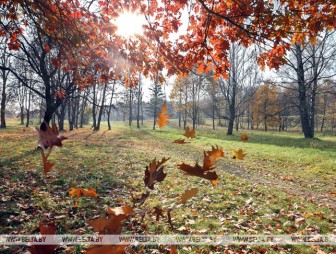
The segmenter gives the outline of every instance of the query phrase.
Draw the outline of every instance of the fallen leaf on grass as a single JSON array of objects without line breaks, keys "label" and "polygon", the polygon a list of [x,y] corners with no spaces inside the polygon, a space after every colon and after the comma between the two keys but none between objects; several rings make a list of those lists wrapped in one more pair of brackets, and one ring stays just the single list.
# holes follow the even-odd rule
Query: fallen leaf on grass
[{"label": "fallen leaf on grass", "polygon": [[233,159],[236,159],[243,160],[246,155],[247,154],[244,154],[242,149],[237,150],[239,151],[232,150]]},{"label": "fallen leaf on grass", "polygon": [[87,190],[86,190],[82,188],[72,188],[69,192],[69,193],[73,198],[73,196],[77,196],[77,200],[76,198],[75,202],[79,202],[78,201],[81,196],[84,196],[96,198],[98,197],[98,195],[95,190],[94,188],[90,188]]},{"label": "fallen leaf on grass", "polygon": [[146,193],[144,193],[139,197],[135,197],[131,191],[131,195],[133,206],[138,203],[139,205],[137,206],[141,206],[146,200],[149,197],[150,193],[147,189]]},{"label": "fallen leaf on grass", "polygon": [[186,191],[182,194],[181,198],[181,202],[184,203],[196,195],[197,195],[198,191],[198,189],[197,188],[193,188],[189,190],[184,190]]},{"label": "fallen leaf on grass", "polygon": [[178,254],[178,251],[176,246],[175,245],[171,245],[170,248],[170,254]]},{"label": "fallen leaf on grass", "polygon": [[182,134],[188,138],[196,138],[196,132],[193,128],[191,131],[189,127],[186,127],[185,132],[185,134]]},{"label": "fallen leaf on grass", "polygon": [[144,182],[147,187],[153,190],[154,189],[154,185],[155,183],[163,181],[165,179],[166,175],[163,170],[164,168],[163,164],[171,158],[164,158],[160,161],[156,161],[156,157],[154,160],[150,162],[149,166],[146,166],[145,173]]},{"label": "fallen leaf on grass", "polygon": [[171,143],[184,144],[189,143],[184,141],[186,140],[182,139],[179,139],[175,140]]}]

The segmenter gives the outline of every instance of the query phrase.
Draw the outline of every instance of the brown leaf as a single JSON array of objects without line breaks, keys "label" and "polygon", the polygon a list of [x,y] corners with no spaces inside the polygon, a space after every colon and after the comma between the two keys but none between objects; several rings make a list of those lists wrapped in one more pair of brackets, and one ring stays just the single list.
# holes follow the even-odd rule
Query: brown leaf
[{"label": "brown leaf", "polygon": [[241,139],[243,142],[247,142],[248,141],[248,137],[246,133],[242,133],[241,135]]},{"label": "brown leaf", "polygon": [[155,207],[154,208],[154,213],[156,216],[156,221],[159,221],[160,217],[164,218],[163,212],[165,211],[161,208],[157,206]]},{"label": "brown leaf", "polygon": [[41,149],[42,158],[43,162],[43,168],[44,166],[43,174],[46,175],[49,171],[50,173],[50,171],[54,164],[48,161],[48,155],[46,155],[44,149]]},{"label": "brown leaf", "polygon": [[239,151],[232,150],[233,159],[236,159],[243,160],[246,154],[244,154],[242,149],[237,150]]},{"label": "brown leaf", "polygon": [[68,138],[59,135],[59,132],[56,124],[54,124],[52,128],[50,127],[48,123],[44,121],[41,125],[40,129],[36,128],[35,128],[38,133],[39,137],[39,143],[42,147],[43,148],[48,148],[48,147],[52,148],[53,146],[57,146],[62,147],[62,141]]},{"label": "brown leaf", "polygon": [[193,128],[191,131],[189,127],[186,127],[185,132],[185,134],[182,134],[188,138],[196,138],[196,132]]},{"label": "brown leaf", "polygon": [[196,195],[197,195],[198,191],[198,189],[197,188],[193,188],[189,190],[184,190],[186,191],[182,194],[181,198],[181,202],[183,203],[187,201]]},{"label": "brown leaf", "polygon": [[106,207],[107,211],[106,213],[109,215],[115,215],[115,216],[123,214],[124,215],[128,215],[134,213],[134,211],[132,207],[128,205],[125,206],[113,208],[108,207],[108,206]]},{"label": "brown leaf", "polygon": [[168,119],[172,117],[172,114],[166,115],[167,107],[166,102],[164,102],[164,104],[162,106],[161,113],[158,113],[158,119],[156,121],[157,125],[158,123],[159,128],[161,128],[165,126],[168,122]]},{"label": "brown leaf", "polygon": [[173,143],[182,144],[184,144],[189,143],[184,141],[186,140],[182,139],[176,139],[178,140],[174,140]]},{"label": "brown leaf", "polygon": [[139,197],[134,197],[132,191],[131,193],[133,206],[135,206],[135,204],[139,203],[139,206],[141,206],[149,196],[150,194],[150,193],[147,189],[146,193],[144,193]]},{"label": "brown leaf", "polygon": [[[31,245],[29,249],[32,254],[52,254],[57,246],[58,245]],[[41,235],[54,235],[56,232],[57,228],[55,222],[48,223],[40,222],[39,224],[39,228]]]},{"label": "brown leaf", "polygon": [[175,245],[171,245],[170,248],[170,254],[178,254],[178,251],[176,246]]},{"label": "brown leaf", "polygon": [[92,220],[88,220],[86,221],[92,228],[93,226],[94,231],[95,231],[101,234],[120,234],[122,230],[122,226],[121,223],[127,216],[123,214],[121,214],[108,219],[101,217]]},{"label": "brown leaf", "polygon": [[203,166],[202,168],[197,162],[195,166],[191,166],[187,164],[183,163],[178,165],[179,169],[183,170],[185,172],[189,175],[197,176],[211,181],[211,182],[214,187],[217,183],[218,177],[215,171],[211,172],[207,170],[209,169],[204,170]]},{"label": "brown leaf", "polygon": [[145,173],[144,182],[147,187],[153,190],[154,189],[154,185],[155,183],[163,181],[165,179],[166,175],[163,170],[164,168],[163,164],[171,158],[164,158],[160,161],[156,161],[156,157],[152,162],[150,162],[149,166],[146,166]]},{"label": "brown leaf", "polygon": [[172,222],[171,213],[172,215],[172,209],[168,209],[167,212],[167,214],[168,222],[172,230],[174,230],[174,226]]}]

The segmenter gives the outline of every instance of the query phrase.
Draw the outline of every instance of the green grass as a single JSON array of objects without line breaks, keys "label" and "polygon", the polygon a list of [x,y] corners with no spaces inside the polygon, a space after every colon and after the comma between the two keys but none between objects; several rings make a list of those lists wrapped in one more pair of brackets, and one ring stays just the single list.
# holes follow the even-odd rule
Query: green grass
[{"label": "green grass", "polygon": [[[162,182],[156,184],[154,190],[141,208],[149,210],[143,222],[139,216],[132,217],[132,226],[126,221],[123,229],[123,233],[188,234],[197,234],[201,232],[208,234],[290,234],[295,233],[304,234],[315,233],[326,234],[335,232],[335,173],[336,138],[331,136],[321,136],[313,140],[303,139],[300,134],[248,132],[249,141],[245,143],[240,140],[240,132],[229,138],[223,128],[214,131],[206,127],[197,131],[197,138],[184,145],[172,144],[173,139],[183,138],[181,129],[169,127],[153,131],[150,125],[131,129],[123,123],[112,123],[112,130],[107,132],[104,123],[101,131],[95,132],[86,128],[64,133],[69,139],[63,142],[64,146],[53,151],[50,160],[55,163],[51,173],[44,179],[42,175],[42,163],[40,153],[36,151],[37,137],[35,131],[31,129],[24,130],[15,122],[10,122],[8,129],[0,129],[0,196],[0,225],[1,233],[17,233],[28,234],[35,231],[40,219],[53,219],[57,221],[58,233],[92,232],[85,221],[97,215],[104,216],[104,205],[115,207],[131,203],[131,193],[140,194],[146,191],[143,181],[145,167],[154,158],[170,157],[165,168],[168,177]],[[216,187],[212,187],[209,181],[186,175],[175,166],[184,162],[192,165],[197,161],[202,162],[203,150],[209,150],[213,144],[224,148],[225,158],[219,159],[216,170],[220,180]],[[315,249],[308,246],[203,246],[195,247],[180,248],[180,253],[217,252],[221,253],[227,249],[234,251],[241,249],[259,254],[265,247],[269,253],[316,253]],[[94,187],[99,195],[99,199],[81,198],[78,207],[74,207],[74,201],[66,191],[79,187],[87,188]],[[172,208],[173,230],[165,217],[156,222],[153,212],[155,205],[165,209]],[[199,189],[198,195],[184,204],[178,204],[178,198],[185,190],[196,187]],[[231,150],[241,148],[247,153],[244,161],[237,161],[231,158]],[[334,246],[325,246],[321,249],[329,253],[335,250]],[[304,218],[303,223],[295,223],[295,218]],[[150,248],[146,247],[145,253],[150,253]]]}]

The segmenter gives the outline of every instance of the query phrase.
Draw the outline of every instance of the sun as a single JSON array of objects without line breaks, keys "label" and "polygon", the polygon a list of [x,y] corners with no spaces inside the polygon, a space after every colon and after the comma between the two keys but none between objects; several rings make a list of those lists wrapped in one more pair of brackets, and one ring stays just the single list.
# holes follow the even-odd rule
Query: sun
[{"label": "sun", "polygon": [[120,14],[118,18],[113,22],[117,27],[117,29],[116,33],[121,36],[128,37],[130,37],[136,35],[136,34],[141,35],[143,32],[143,25],[145,24],[145,20],[144,17],[136,14],[134,13],[127,12]]}]

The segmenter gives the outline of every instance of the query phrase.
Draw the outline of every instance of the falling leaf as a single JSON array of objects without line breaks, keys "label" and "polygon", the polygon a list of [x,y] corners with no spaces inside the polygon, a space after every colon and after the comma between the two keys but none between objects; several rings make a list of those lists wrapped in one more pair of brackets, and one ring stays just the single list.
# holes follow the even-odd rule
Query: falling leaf
[{"label": "falling leaf", "polygon": [[102,234],[120,234],[122,230],[122,226],[121,224],[122,220],[126,219],[127,216],[123,214],[115,216],[111,218],[107,218],[101,217],[94,219],[85,221],[92,227],[93,227],[94,231],[99,233]]},{"label": "falling leaf", "polygon": [[211,181],[212,185],[214,186],[216,185],[218,181],[217,182],[218,177],[215,171],[211,172],[207,170],[206,170],[197,163],[196,164],[195,166],[191,166],[187,164],[183,163],[178,165],[179,169],[183,170],[185,172],[189,175],[197,176]]},{"label": "falling leaf", "polygon": [[243,160],[246,154],[244,154],[242,149],[237,150],[239,151],[232,150],[233,159],[236,159]]},{"label": "falling leaf", "polygon": [[196,132],[193,128],[191,131],[189,127],[186,127],[185,132],[185,134],[182,134],[188,138],[196,138]]},{"label": "falling leaf", "polygon": [[178,251],[176,246],[175,245],[171,245],[170,248],[170,254],[178,254]]},{"label": "falling leaf", "polygon": [[159,221],[160,217],[164,218],[163,212],[165,211],[161,208],[157,206],[155,207],[154,208],[154,213],[156,216],[156,221]]},{"label": "falling leaf", "polygon": [[166,176],[166,174],[163,170],[164,168],[163,164],[171,158],[164,158],[160,161],[156,161],[156,157],[152,162],[150,162],[149,166],[146,166],[145,173],[144,182],[147,187],[153,190],[154,189],[154,185],[156,182],[160,182],[164,180]]},{"label": "falling leaf", "polygon": [[150,194],[150,193],[147,189],[146,193],[144,193],[139,197],[134,197],[132,191],[131,193],[133,206],[135,206],[135,204],[139,203],[139,206],[141,206],[149,196]]},{"label": "falling leaf", "polygon": [[197,188],[193,188],[189,190],[184,190],[186,191],[182,194],[181,198],[181,202],[184,203],[196,195],[197,195],[198,191],[198,189]]},{"label": "falling leaf", "polygon": [[128,215],[134,213],[134,211],[132,207],[128,205],[125,206],[113,208],[108,207],[108,206],[106,207],[107,211],[107,214],[110,215],[116,215],[114,216],[121,215],[121,214]]},{"label": "falling leaf", "polygon": [[77,188],[71,188],[71,191],[70,189],[69,193],[73,198],[73,196],[77,196],[77,200],[76,198],[75,202],[79,202],[78,201],[81,196],[84,196],[96,198],[98,197],[98,194],[97,194],[95,189],[94,188],[90,188],[87,190],[86,190],[82,188],[75,189]]},{"label": "falling leaf", "polygon": [[46,156],[45,151],[44,149],[41,149],[42,158],[43,162],[43,168],[44,166],[43,174],[46,175],[49,171],[50,173],[50,171],[54,164],[49,161],[48,160],[48,155],[50,154],[47,154]]},{"label": "falling leaf", "polygon": [[207,156],[209,156],[210,160],[214,160],[221,157],[225,157],[224,156],[223,148],[219,148],[218,145],[216,147],[212,146],[212,150],[210,151],[205,152],[207,153]]},{"label": "falling leaf", "polygon": [[176,139],[178,140],[174,140],[173,143],[182,144],[184,144],[189,143],[184,141],[186,140],[182,139]]},{"label": "falling leaf", "polygon": [[[31,253],[32,254],[52,254],[57,246],[58,245],[31,245],[29,249]],[[41,235],[54,235],[56,232],[57,228],[55,222],[48,223],[40,222],[39,224],[39,228]]]},{"label": "falling leaf", "polygon": [[57,127],[55,123],[52,128],[50,127],[48,123],[44,121],[41,125],[40,128],[41,129],[35,128],[38,133],[39,137],[39,143],[42,148],[48,148],[48,147],[52,148],[53,146],[57,146],[62,147],[62,141],[68,138],[59,135],[59,132]]},{"label": "falling leaf", "polygon": [[162,106],[161,113],[158,113],[158,119],[156,121],[157,125],[158,123],[159,128],[161,128],[165,126],[168,122],[168,119],[172,117],[172,114],[166,115],[167,107],[166,102],[164,102],[164,104]]},{"label": "falling leaf", "polygon": [[246,133],[242,133],[244,134],[241,134],[241,140],[245,142],[249,141],[248,140],[248,137]]},{"label": "falling leaf", "polygon": [[174,230],[174,226],[172,222],[172,216],[171,218],[172,210],[173,209],[169,209],[168,208],[167,213],[168,222],[172,230]]}]

